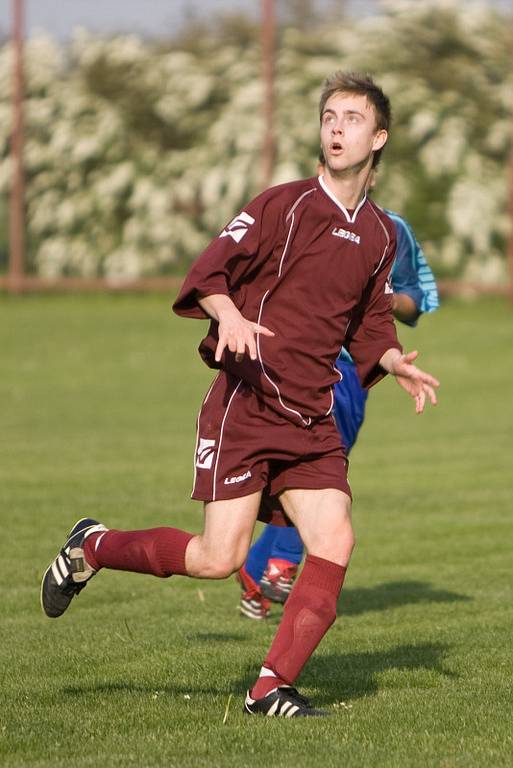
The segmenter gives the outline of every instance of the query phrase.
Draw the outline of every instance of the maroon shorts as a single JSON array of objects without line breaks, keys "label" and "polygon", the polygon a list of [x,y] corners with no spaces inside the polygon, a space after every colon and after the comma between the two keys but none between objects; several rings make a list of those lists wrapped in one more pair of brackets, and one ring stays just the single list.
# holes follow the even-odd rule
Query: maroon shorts
[{"label": "maroon shorts", "polygon": [[336,488],[351,496],[347,475],[348,460],[333,418],[329,416],[313,422],[309,427],[298,426],[282,416],[257,397],[252,389],[241,380],[221,371],[206,395],[199,414],[195,458],[195,471],[192,498],[205,501],[222,500],[242,497],[260,490],[265,491],[259,519],[266,522],[283,523],[283,513],[276,497],[287,488],[304,488],[313,489]]}]

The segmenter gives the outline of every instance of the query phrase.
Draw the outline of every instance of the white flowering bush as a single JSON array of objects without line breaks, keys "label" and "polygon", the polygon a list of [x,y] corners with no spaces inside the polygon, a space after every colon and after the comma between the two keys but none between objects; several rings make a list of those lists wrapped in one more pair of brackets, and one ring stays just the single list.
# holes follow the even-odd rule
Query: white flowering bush
[{"label": "white flowering bush", "polygon": [[[227,26],[208,36],[156,43],[129,36],[106,39],[80,31],[66,48],[47,38],[30,39],[26,46],[26,159],[29,268],[40,276],[102,276],[118,279],[181,272],[246,201],[261,188],[261,155],[263,132],[261,67],[259,37]],[[378,16],[326,23],[307,30],[287,26],[280,30],[277,63],[275,128],[277,151],[274,183],[314,174],[318,147],[318,94],[324,77],[337,69],[370,71],[392,99],[394,120],[390,141],[384,154],[375,198],[409,218],[438,274],[494,284],[506,279],[505,242],[508,230],[506,168],[509,149],[512,90],[509,48],[509,20],[483,6],[446,1],[386,0]],[[9,136],[12,49],[7,43],[0,50],[0,230],[10,183]]]}]

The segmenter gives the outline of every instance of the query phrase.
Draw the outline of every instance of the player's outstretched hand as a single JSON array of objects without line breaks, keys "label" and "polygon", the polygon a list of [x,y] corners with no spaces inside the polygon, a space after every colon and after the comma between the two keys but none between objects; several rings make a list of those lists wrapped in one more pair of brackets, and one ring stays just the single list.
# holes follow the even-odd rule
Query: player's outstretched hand
[{"label": "player's outstretched hand", "polygon": [[236,362],[241,362],[247,350],[251,360],[256,360],[257,354],[256,334],[261,334],[272,337],[274,333],[266,327],[245,319],[235,307],[234,310],[220,315],[218,332],[219,340],[216,348],[215,359],[218,363],[226,346],[235,356]]},{"label": "player's outstretched hand", "polygon": [[394,361],[393,373],[398,383],[409,395],[415,399],[416,409],[416,413],[422,413],[424,409],[427,396],[433,405],[437,405],[437,399],[435,390],[439,385],[439,381],[431,375],[423,371],[413,364],[418,355],[418,351],[414,351],[403,355],[398,359]]}]

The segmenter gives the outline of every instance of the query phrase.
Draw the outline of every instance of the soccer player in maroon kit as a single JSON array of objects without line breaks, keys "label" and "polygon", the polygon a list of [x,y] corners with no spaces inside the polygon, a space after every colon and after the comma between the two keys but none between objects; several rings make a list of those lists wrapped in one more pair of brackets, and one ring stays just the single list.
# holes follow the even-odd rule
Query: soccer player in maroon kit
[{"label": "soccer player in maroon kit", "polygon": [[369,388],[389,372],[415,400],[417,413],[422,412],[427,398],[435,405],[437,380],[414,365],[417,353],[402,354],[392,316],[389,277],[395,250],[395,225],[365,194],[367,179],[387,140],[390,112],[389,100],[368,76],[338,72],[325,82],[320,101],[321,145],[326,161],[324,176],[277,186],[262,193],[240,212],[193,264],[173,308],[179,315],[211,319],[210,330],[199,349],[206,364],[220,370],[203,402],[198,419],[193,498],[204,501],[205,521],[203,533],[197,536],[171,527],[127,532],[111,530],[91,519],[79,521],[43,577],[41,596],[43,609],[50,618],[62,615],[73,598],[102,567],[165,576],[176,574],[211,579],[225,578],[239,569],[246,557],[256,519],[293,522],[308,551],[304,566],[285,607],[282,620],[254,687],[246,694],[245,713],[292,717],[323,715],[291,686],[336,617],[336,605],[354,545],[346,458],[332,414],[334,383],[340,378],[334,364],[342,345],[352,354],[362,384]]}]

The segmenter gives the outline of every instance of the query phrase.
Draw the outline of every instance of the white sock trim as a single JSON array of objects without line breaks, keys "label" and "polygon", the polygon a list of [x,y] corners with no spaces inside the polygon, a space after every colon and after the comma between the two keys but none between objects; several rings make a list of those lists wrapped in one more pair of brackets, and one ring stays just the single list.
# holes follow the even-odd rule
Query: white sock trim
[{"label": "white sock trim", "polygon": [[259,677],[275,677],[276,679],[276,674],[271,670],[263,666],[262,667],[260,671]]},{"label": "white sock trim", "polygon": [[98,548],[99,545],[102,539],[108,531],[104,531],[104,532],[100,534],[96,540],[94,547],[95,554],[97,552]]}]

